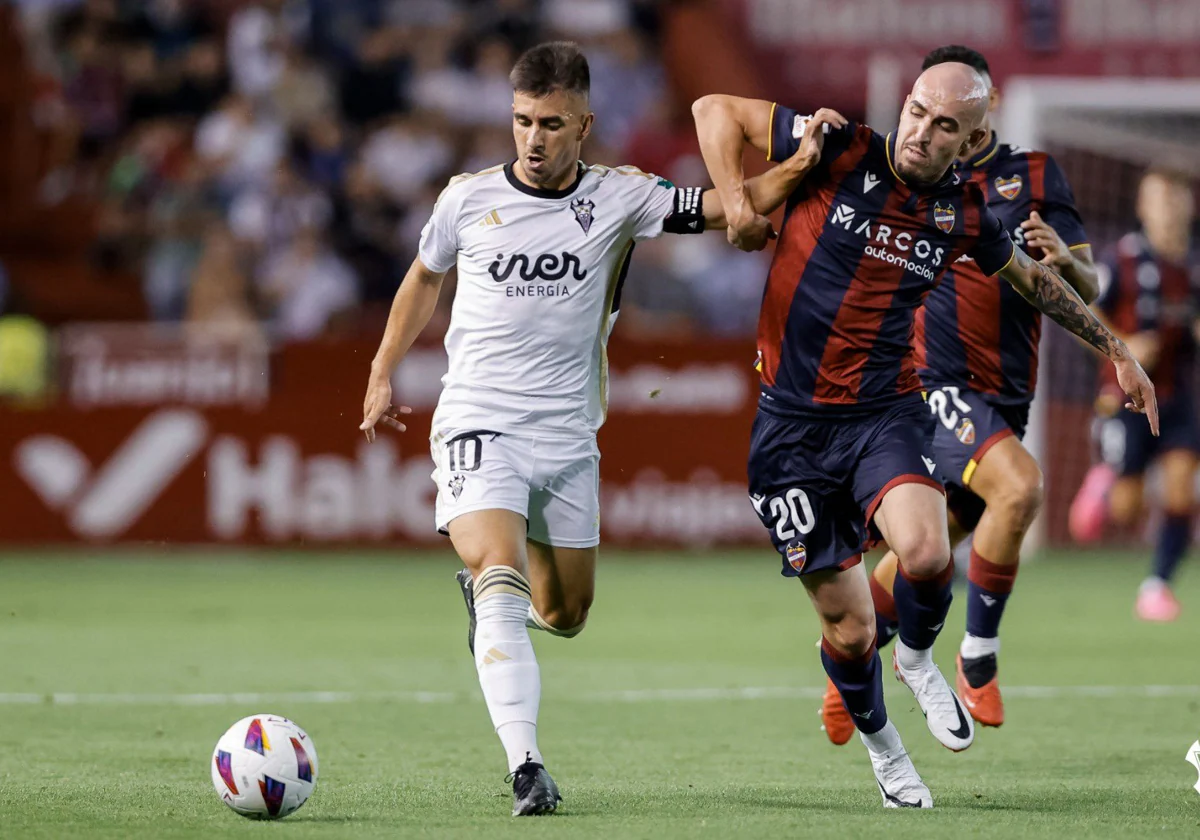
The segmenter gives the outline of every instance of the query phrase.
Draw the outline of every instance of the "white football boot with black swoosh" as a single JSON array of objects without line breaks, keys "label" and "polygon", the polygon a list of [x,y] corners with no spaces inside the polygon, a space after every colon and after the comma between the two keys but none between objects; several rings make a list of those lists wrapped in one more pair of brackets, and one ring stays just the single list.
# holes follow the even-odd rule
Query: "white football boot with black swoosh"
[{"label": "white football boot with black swoosh", "polygon": [[933,808],[932,794],[917,772],[890,720],[886,725],[892,731],[882,731],[872,738],[877,742],[882,741],[889,742],[888,748],[874,751],[867,737],[861,738],[866,746],[885,808]]},{"label": "white football boot with black swoosh", "polygon": [[907,669],[901,666],[898,649],[904,643],[897,638],[893,656],[893,668],[897,678],[912,691],[926,719],[928,728],[937,740],[950,750],[957,752],[967,749],[973,743],[974,733],[973,720],[932,659],[927,657],[926,663],[917,668]]}]

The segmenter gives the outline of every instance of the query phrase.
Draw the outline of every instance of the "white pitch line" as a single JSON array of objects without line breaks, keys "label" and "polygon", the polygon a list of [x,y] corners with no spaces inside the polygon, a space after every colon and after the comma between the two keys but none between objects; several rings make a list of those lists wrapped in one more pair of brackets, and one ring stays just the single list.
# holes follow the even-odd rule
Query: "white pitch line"
[{"label": "white pitch line", "polygon": [[[625,702],[738,700],[790,699],[817,699],[824,695],[824,687],[745,687],[737,688],[662,689],[629,690],[595,693],[578,698],[592,701]],[[1200,685],[1139,685],[1125,686],[1105,685],[1077,686],[1006,686],[1002,689],[1004,696],[1025,699],[1056,699],[1076,697],[1100,698],[1105,697],[1161,698],[1178,697],[1200,697]]]},{"label": "white pitch line", "polygon": [[[446,704],[476,700],[476,692],[396,691],[357,692],[337,691],[308,691],[301,692],[169,693],[0,693],[0,705],[109,706],[201,706],[291,703],[336,704],[363,702]],[[597,692],[569,695],[548,695],[550,701],[612,703],[691,702],[742,700],[814,700],[822,697],[824,689],[820,687],[750,687],[736,688],[644,689]],[[1167,698],[1200,697],[1200,685],[1079,685],[1075,686],[1006,686],[1003,690],[1005,697],[1036,700],[1071,698]]]}]

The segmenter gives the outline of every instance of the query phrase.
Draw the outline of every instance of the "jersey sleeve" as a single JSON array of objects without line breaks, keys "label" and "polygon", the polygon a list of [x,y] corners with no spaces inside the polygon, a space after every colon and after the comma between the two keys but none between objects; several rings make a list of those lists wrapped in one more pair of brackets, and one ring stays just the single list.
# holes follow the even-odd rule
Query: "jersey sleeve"
[{"label": "jersey sleeve", "polygon": [[630,169],[628,176],[633,184],[634,200],[630,203],[635,209],[632,219],[634,241],[641,241],[656,238],[663,233],[703,233],[705,229],[703,210],[703,189],[698,187],[677,187],[667,179]]},{"label": "jersey sleeve", "polygon": [[980,199],[980,232],[968,252],[979,268],[985,275],[992,276],[1005,269],[1015,256],[1015,245],[1000,221]]},{"label": "jersey sleeve", "polygon": [[1052,157],[1047,157],[1045,161],[1044,178],[1044,193],[1042,217],[1071,249],[1090,244],[1082,220],[1075,206],[1075,198],[1064,174]]},{"label": "jersey sleeve", "polygon": [[[788,107],[774,103],[771,110],[770,120],[771,124],[768,145],[767,159],[776,163],[789,159],[798,150],[806,127],[811,115],[804,115]],[[856,134],[858,126],[853,122],[849,122],[841,129],[828,128],[822,150],[821,163],[826,164],[834,160],[847,149]]]},{"label": "jersey sleeve", "polygon": [[432,271],[439,273],[445,273],[456,264],[459,247],[458,228],[458,212],[462,201],[453,189],[456,182],[452,181],[442,193],[436,203],[429,220],[421,233],[418,249],[418,256],[421,262]]}]

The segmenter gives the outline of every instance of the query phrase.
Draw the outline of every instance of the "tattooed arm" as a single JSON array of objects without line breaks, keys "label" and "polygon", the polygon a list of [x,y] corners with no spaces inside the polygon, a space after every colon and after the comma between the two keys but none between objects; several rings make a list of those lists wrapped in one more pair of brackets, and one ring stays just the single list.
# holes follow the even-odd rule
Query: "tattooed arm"
[{"label": "tattooed arm", "polygon": [[1027,301],[1046,315],[1093,346],[1112,361],[1120,384],[1130,400],[1126,405],[1128,409],[1147,415],[1153,434],[1158,435],[1158,410],[1153,386],[1149,378],[1123,342],[1111,333],[1083,301],[1076,290],[1060,275],[1047,266],[1032,259],[1021,248],[1015,247],[1013,259],[1000,273]]}]

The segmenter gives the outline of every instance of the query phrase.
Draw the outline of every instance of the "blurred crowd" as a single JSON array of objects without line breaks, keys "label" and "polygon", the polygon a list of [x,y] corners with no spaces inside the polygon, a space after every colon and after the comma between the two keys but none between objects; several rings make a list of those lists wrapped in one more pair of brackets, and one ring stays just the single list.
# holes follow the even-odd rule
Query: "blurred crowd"
[{"label": "blurred crowd", "polygon": [[[591,61],[596,129],[584,152],[590,162],[637,165],[681,183],[707,183],[685,107],[673,102],[657,53],[657,0],[26,0],[21,5],[27,52],[37,79],[35,119],[54,139],[50,166],[39,187],[39,200],[49,205],[82,194],[100,207],[95,260],[140,275],[148,311],[156,320],[206,322],[216,329],[269,331],[288,341],[378,324],[415,253],[420,232],[443,185],[457,172],[476,171],[514,158],[508,73],[518,52],[541,40],[563,37],[582,42]],[[712,233],[705,237],[667,237],[638,249],[623,300],[623,330],[740,335],[752,333],[766,269],[763,256],[739,254]]]}]

